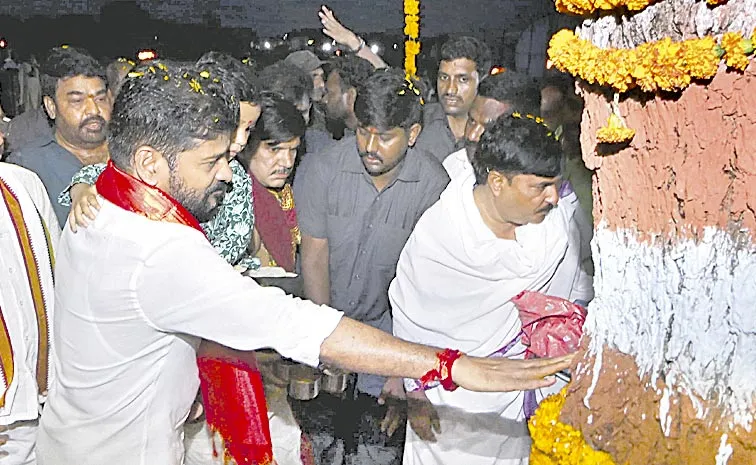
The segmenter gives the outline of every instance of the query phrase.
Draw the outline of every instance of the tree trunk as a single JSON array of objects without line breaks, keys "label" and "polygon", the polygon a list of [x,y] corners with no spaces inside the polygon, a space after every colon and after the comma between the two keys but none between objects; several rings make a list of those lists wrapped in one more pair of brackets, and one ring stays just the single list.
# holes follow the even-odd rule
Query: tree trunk
[{"label": "tree trunk", "polygon": [[[613,155],[598,155],[595,134],[609,117],[611,97],[598,88],[581,86],[586,103],[582,125],[583,156],[587,166],[596,170],[593,187],[596,228],[593,244],[596,296],[590,307],[582,360],[578,361],[561,419],[579,429],[594,448],[609,452],[617,464],[641,465],[756,464],[756,432],[752,423],[756,412],[756,176],[756,64],[753,59],[744,73],[721,69],[713,81],[696,83],[677,95],[634,95],[619,104],[628,126],[638,131],[630,146]],[[756,0],[734,0],[713,9],[703,1],[665,0],[632,17],[605,17],[584,22],[578,33],[598,46],[629,47],[668,36],[676,40],[737,30],[749,36],[756,27]]]}]

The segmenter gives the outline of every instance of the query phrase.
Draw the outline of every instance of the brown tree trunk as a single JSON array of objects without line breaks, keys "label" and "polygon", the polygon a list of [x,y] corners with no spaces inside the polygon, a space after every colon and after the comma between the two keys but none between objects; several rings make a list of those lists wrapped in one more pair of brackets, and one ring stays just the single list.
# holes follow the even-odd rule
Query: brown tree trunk
[{"label": "brown tree trunk", "polygon": [[[744,74],[721,68],[714,80],[694,84],[679,94],[660,96],[634,94],[619,103],[628,126],[638,131],[629,147],[613,155],[598,155],[595,134],[609,117],[611,97],[600,89],[584,86],[585,108],[582,125],[583,156],[587,166],[596,170],[593,189],[596,226],[593,248],[596,267],[596,299],[591,303],[583,357],[577,364],[561,420],[581,430],[590,444],[611,454],[617,464],[641,465],[674,464],[756,464],[755,398],[756,388],[756,63],[752,61]],[[666,0],[630,18],[607,17],[582,24],[580,35],[600,46],[629,47],[668,36],[676,40],[737,30],[749,36],[756,26],[756,0],[730,0],[728,4],[711,9],[704,1]]]}]

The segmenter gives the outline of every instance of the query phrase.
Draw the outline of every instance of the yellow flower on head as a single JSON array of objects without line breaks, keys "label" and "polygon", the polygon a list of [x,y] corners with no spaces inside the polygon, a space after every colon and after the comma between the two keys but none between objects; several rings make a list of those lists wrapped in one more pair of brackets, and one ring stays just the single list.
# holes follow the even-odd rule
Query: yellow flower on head
[{"label": "yellow flower on head", "polygon": [[189,81],[189,85],[192,90],[198,93],[204,93],[202,89],[202,87],[200,83],[197,79],[193,78]]},{"label": "yellow flower on head", "polygon": [[204,70],[199,73],[199,76],[205,79],[209,79],[210,77],[210,73],[206,70]]}]

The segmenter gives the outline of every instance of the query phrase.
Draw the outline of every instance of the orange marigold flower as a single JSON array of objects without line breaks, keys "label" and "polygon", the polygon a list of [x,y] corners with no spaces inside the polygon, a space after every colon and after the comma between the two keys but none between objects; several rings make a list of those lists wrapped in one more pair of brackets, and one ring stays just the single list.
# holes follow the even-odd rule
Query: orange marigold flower
[{"label": "orange marigold flower", "polygon": [[724,56],[726,65],[729,67],[744,71],[748,65],[749,60],[746,54],[747,42],[739,33],[733,32],[724,33],[720,43],[725,52]]},{"label": "orange marigold flower", "polygon": [[629,141],[635,136],[635,130],[625,127],[623,122],[616,114],[612,113],[609,118],[606,126],[601,128],[597,131],[597,138],[600,143],[621,143]]},{"label": "orange marigold flower", "polygon": [[717,44],[713,37],[708,36],[703,38],[689,40],[683,43],[683,53],[685,65],[693,78],[700,79],[708,79],[713,77],[716,73],[720,59],[716,51]]}]

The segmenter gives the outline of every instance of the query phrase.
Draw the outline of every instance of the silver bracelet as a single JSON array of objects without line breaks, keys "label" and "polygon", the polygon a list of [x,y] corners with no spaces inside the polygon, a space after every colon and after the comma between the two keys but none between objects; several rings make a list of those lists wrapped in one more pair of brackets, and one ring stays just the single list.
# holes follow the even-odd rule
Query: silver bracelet
[{"label": "silver bracelet", "polygon": [[357,36],[359,39],[359,44],[357,48],[355,49],[351,49],[352,53],[357,54],[365,47],[366,43],[364,39],[362,37],[358,36]]}]

